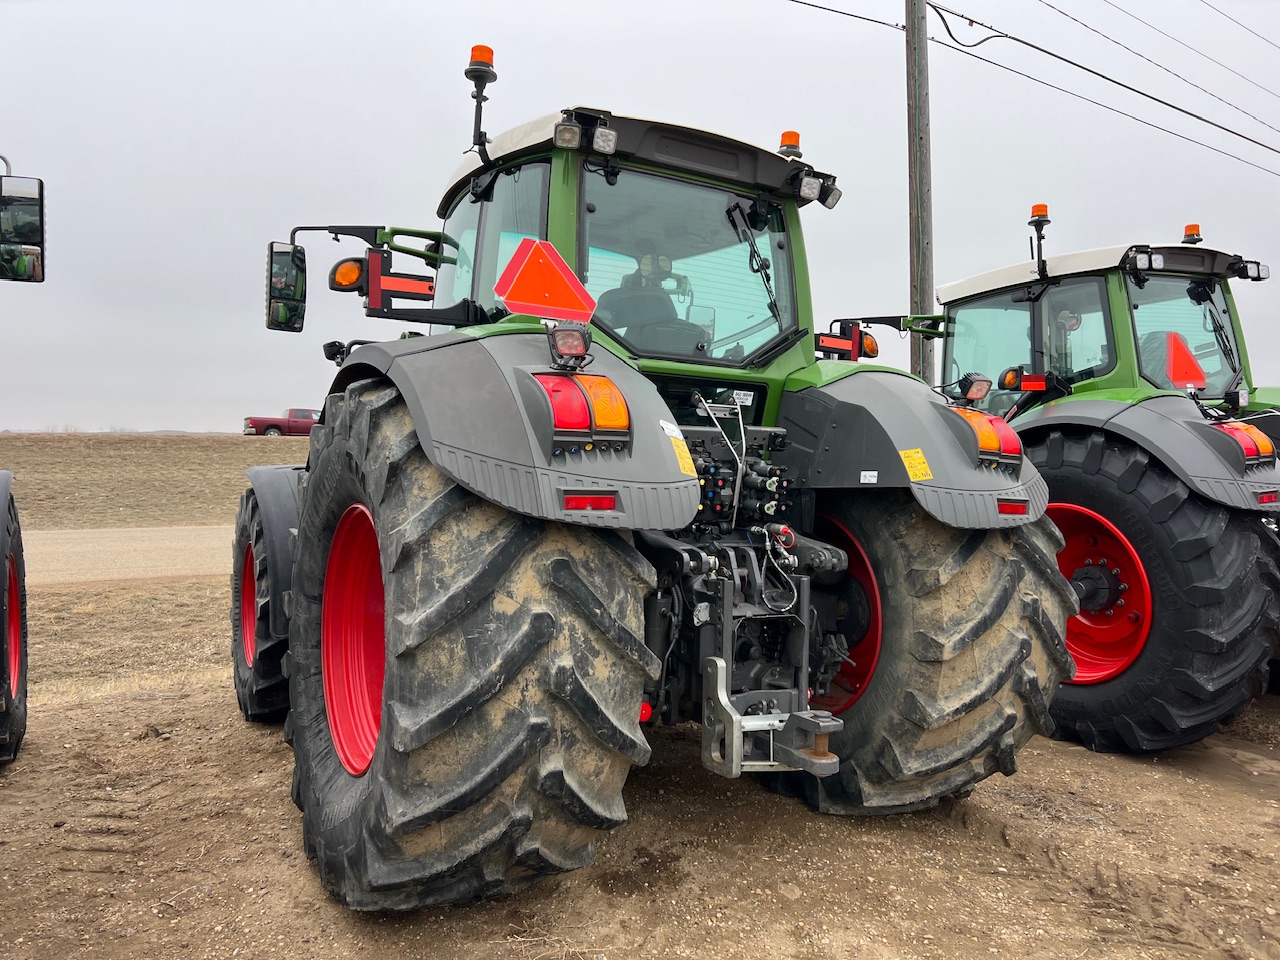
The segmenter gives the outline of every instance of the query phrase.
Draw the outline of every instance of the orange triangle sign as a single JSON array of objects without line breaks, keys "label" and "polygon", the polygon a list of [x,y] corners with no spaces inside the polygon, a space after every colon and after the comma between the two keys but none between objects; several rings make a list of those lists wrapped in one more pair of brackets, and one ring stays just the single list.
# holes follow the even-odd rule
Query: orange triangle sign
[{"label": "orange triangle sign", "polygon": [[555,320],[589,322],[595,308],[594,299],[550,242],[524,238],[494,287],[494,294],[514,313]]}]

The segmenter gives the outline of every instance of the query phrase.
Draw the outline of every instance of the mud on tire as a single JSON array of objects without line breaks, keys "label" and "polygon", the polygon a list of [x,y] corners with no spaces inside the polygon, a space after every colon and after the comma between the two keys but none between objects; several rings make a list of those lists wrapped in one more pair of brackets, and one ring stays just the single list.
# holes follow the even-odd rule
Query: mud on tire
[{"label": "mud on tire", "polygon": [[[396,910],[431,904],[454,904],[513,893],[543,875],[581,867],[593,859],[595,837],[627,819],[621,792],[630,765],[647,761],[650,750],[639,728],[638,711],[646,676],[656,678],[659,664],[642,642],[643,599],[653,586],[653,569],[628,543],[612,534],[530,519],[486,502],[454,483],[425,459],[401,395],[387,382],[370,379],[328,398],[323,423],[315,427],[302,491],[290,609],[290,648],[286,660],[293,705],[285,731],[295,751],[294,799],[303,810],[304,846],[317,861],[323,884],[346,905],[359,909]],[[340,518],[356,503],[368,509],[375,525],[385,588],[385,669],[380,726],[368,770],[353,777],[339,760],[327,716],[320,644],[327,555]]]},{"label": "mud on tire", "polygon": [[1154,751],[1196,742],[1236,717],[1252,697],[1265,689],[1268,656],[1280,617],[1276,598],[1263,579],[1276,586],[1275,564],[1260,548],[1261,523],[1258,516],[1232,510],[1195,495],[1165,467],[1136,445],[1099,432],[1071,433],[1055,430],[1026,444],[1026,453],[1048,481],[1051,502],[1085,505],[1111,522],[1139,552],[1153,594],[1151,628],[1135,661],[1115,677],[1091,684],[1064,684],[1052,705],[1059,735],[1100,751]]},{"label": "mud on tire", "polygon": [[1015,773],[1017,751],[1034,735],[1053,729],[1048,708],[1061,679],[1073,671],[1063,638],[1064,623],[1077,607],[1074,594],[1058,572],[1054,557],[1061,542],[1053,525],[1042,519],[1031,525],[995,530],[966,530],[946,526],[925,513],[908,492],[875,495],[833,496],[818,511],[849,532],[866,554],[879,589],[883,637],[875,669],[858,699],[841,714],[845,729],[831,738],[831,749],[842,758],[839,774],[820,779],[805,775],[791,782],[802,786],[807,801],[820,812],[849,815],[895,813],[934,807],[942,798],[964,796],[991,773]]},{"label": "mud on tire", "polygon": [[282,672],[282,660],[288,644],[288,637],[274,637],[270,629],[271,592],[269,580],[267,548],[259,504],[251,487],[242,494],[236,520],[232,554],[231,599],[232,654],[235,692],[240,709],[246,720],[258,722],[275,722],[283,719],[289,707],[288,683]]},{"label": "mud on tire", "polygon": [[0,515],[0,763],[12,761],[17,755],[27,728],[27,604],[25,584],[25,565],[21,531],[14,497],[9,496]]}]

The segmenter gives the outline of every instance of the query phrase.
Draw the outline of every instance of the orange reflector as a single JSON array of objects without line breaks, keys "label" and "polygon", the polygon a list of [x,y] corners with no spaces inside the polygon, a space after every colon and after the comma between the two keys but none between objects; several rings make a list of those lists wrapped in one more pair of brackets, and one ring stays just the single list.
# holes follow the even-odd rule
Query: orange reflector
[{"label": "orange reflector", "polygon": [[600,495],[586,495],[564,494],[564,507],[565,511],[574,510],[616,510],[616,494]]},{"label": "orange reflector", "polygon": [[1040,203],[1042,204],[1034,204],[1032,208],[1031,215],[1033,218],[1038,217],[1048,217],[1048,208],[1047,204]]},{"label": "orange reflector", "polygon": [[1257,427],[1248,423],[1240,422],[1239,427],[1254,440],[1259,452],[1259,456],[1270,457],[1275,455],[1275,447],[1271,438]]},{"label": "orange reflector", "polygon": [[618,387],[607,376],[591,375],[577,375],[575,378],[585,390],[590,400],[596,430],[625,431],[629,430],[629,412],[624,396]]},{"label": "orange reflector", "polygon": [[341,262],[335,266],[333,273],[333,280],[336,285],[342,287],[349,287],[357,285],[361,280],[363,273],[363,260],[357,259],[349,259]]},{"label": "orange reflector", "polygon": [[485,64],[492,67],[494,62],[494,56],[492,48],[486,45],[473,45],[471,52],[471,61]]},{"label": "orange reflector", "polygon": [[798,131],[790,130],[782,132],[780,144],[781,147],[799,147],[800,143],[800,136]]},{"label": "orange reflector", "polygon": [[1019,388],[1021,384],[1020,368],[1015,367],[1007,369],[1000,375],[999,384],[1000,389],[1007,390],[1014,390]]},{"label": "orange reflector", "polygon": [[1003,515],[1013,515],[1024,516],[1028,514],[1028,501],[1023,501],[1005,500],[1001,499],[997,501],[998,514]]}]

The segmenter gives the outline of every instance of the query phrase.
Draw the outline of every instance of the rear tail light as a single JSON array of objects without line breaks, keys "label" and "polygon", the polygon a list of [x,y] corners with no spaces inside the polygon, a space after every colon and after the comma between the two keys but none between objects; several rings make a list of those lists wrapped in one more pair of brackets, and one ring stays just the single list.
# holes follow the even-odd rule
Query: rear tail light
[{"label": "rear tail light", "polygon": [[973,430],[978,442],[980,460],[1000,460],[1011,461],[1020,460],[1022,455],[1022,446],[1018,435],[1003,419],[968,408],[958,407],[950,407],[951,412],[965,419]]},{"label": "rear tail light", "polygon": [[1275,446],[1270,437],[1252,424],[1236,421],[1229,421],[1214,424],[1215,427],[1233,438],[1241,446],[1248,467],[1275,460]]},{"label": "rear tail light", "polygon": [[573,377],[554,374],[534,374],[535,378],[546,392],[549,398],[552,410],[554,429],[558,431],[589,431],[591,426],[590,410],[586,396]]},{"label": "rear tail light", "polygon": [[1257,494],[1257,502],[1262,505],[1277,503],[1280,499],[1280,494],[1276,491],[1265,491]]},{"label": "rear tail light", "polygon": [[594,417],[594,422],[596,430],[625,432],[629,430],[629,411],[624,397],[621,391],[608,377],[597,375],[579,375],[575,378],[586,391]]},{"label": "rear tail light", "polygon": [[1028,501],[1016,500],[997,500],[998,513],[1001,515],[1009,515],[1024,516],[1028,514],[1029,505]]}]

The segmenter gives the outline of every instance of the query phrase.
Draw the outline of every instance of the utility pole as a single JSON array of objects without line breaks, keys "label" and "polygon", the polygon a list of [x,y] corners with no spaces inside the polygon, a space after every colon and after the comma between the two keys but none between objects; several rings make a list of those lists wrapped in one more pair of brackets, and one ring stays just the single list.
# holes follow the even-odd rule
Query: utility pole
[{"label": "utility pole", "polygon": [[[910,279],[910,310],[913,315],[936,313],[933,272],[929,86],[927,44],[927,0],[905,0],[906,75],[908,140]],[[933,341],[912,333],[910,343],[910,370],[928,383],[933,384]]]}]

